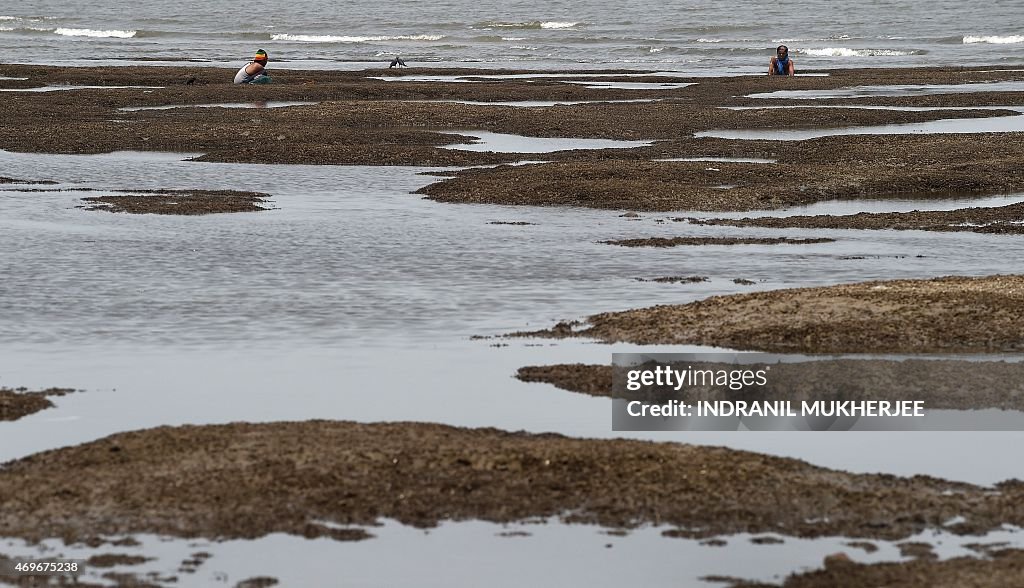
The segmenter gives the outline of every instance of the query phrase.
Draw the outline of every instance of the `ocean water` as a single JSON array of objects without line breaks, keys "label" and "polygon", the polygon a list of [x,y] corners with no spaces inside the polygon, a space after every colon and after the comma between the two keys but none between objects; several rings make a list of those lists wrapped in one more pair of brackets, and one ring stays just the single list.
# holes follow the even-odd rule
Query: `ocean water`
[{"label": "ocean water", "polygon": [[356,69],[385,63],[398,53],[411,65],[544,68],[607,67],[683,71],[760,72],[778,44],[788,44],[799,68],[858,68],[862,67],[994,65],[1022,63],[1024,6],[1019,0],[968,3],[949,0],[875,1],[838,3],[812,0],[772,3],[737,0],[710,2],[691,0],[662,3],[633,0],[590,0],[583,2],[522,0],[352,1],[299,0],[273,5],[213,0],[201,3],[173,3],[151,0],[69,3],[62,0],[33,0],[0,4],[0,54],[5,63],[124,63],[139,60],[194,60],[221,65],[243,62],[257,47],[266,49],[277,67]]}]

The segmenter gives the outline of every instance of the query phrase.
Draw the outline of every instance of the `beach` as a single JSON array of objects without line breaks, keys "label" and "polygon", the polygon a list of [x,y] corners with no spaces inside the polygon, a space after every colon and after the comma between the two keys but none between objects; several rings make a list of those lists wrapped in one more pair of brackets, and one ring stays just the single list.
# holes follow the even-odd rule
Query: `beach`
[{"label": "beach", "polygon": [[[524,576],[541,582],[565,532],[580,549],[567,557],[562,583],[620,584],[630,561],[643,568],[679,553],[677,565],[637,574],[641,584],[758,586],[1007,585],[1019,579],[1022,473],[1008,448],[1020,440],[1017,430],[938,432],[613,431],[608,412],[612,353],[771,352],[794,360],[874,358],[880,379],[896,379],[885,361],[919,360],[935,382],[889,392],[924,395],[942,410],[1021,412],[1014,386],[1020,350],[1024,264],[1021,155],[1024,70],[1004,65],[813,70],[791,79],[746,75],[703,77],[657,70],[553,68],[280,69],[269,86],[232,86],[233,69],[210,65],[73,67],[0,63],[0,207],[2,222],[5,365],[0,375],[0,537],[3,557],[39,557],[38,546],[91,562],[95,585],[333,585],[316,562],[333,557],[351,564],[353,578],[407,584],[446,566],[453,585],[484,581],[488,573],[449,554],[472,542],[481,561],[548,562]],[[411,562],[408,575],[382,569],[398,549],[450,552]],[[837,362],[825,382],[847,381],[860,368]],[[802,394],[800,373],[784,380],[783,393]]]}]

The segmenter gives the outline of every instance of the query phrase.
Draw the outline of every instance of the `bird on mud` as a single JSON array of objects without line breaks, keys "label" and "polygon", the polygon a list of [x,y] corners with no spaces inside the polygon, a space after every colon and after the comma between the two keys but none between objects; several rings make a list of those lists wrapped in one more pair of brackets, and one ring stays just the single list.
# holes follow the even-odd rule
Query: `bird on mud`
[{"label": "bird on mud", "polygon": [[397,66],[400,67],[406,67],[406,63],[405,63],[400,56],[395,56],[395,58],[390,62],[389,69]]}]

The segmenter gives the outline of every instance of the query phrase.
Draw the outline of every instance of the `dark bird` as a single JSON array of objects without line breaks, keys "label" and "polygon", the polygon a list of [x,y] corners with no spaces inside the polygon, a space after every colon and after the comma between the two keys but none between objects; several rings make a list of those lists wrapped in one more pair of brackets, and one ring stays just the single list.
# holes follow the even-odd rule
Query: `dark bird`
[{"label": "dark bird", "polygon": [[397,56],[390,62],[389,69],[397,66],[402,67],[406,67],[406,63],[402,60],[400,56]]}]

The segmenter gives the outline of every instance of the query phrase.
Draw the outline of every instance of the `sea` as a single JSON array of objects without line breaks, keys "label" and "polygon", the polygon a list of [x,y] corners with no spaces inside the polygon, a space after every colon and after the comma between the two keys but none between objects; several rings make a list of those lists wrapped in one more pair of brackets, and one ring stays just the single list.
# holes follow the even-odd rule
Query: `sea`
[{"label": "sea", "polygon": [[352,1],[300,0],[272,4],[215,0],[200,2],[167,2],[159,0],[68,2],[61,0],[6,1],[0,4],[0,62],[73,65],[195,62],[214,65],[233,65],[246,60],[258,47],[268,51],[276,67],[304,69],[360,69],[385,64],[398,54],[411,66],[544,69],[599,68],[649,69],[696,73],[761,72],[778,44],[786,44],[801,69],[1024,64],[1024,5],[1018,0],[997,0],[975,3],[947,0],[836,2],[805,0],[779,2],[678,0],[658,3],[642,0],[588,0],[584,2],[521,0]]}]

